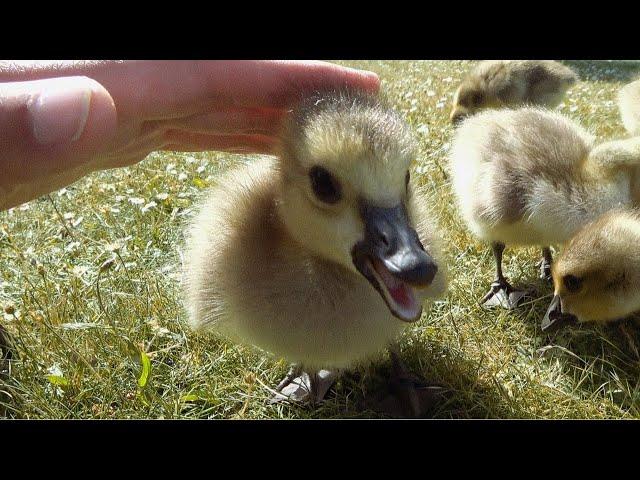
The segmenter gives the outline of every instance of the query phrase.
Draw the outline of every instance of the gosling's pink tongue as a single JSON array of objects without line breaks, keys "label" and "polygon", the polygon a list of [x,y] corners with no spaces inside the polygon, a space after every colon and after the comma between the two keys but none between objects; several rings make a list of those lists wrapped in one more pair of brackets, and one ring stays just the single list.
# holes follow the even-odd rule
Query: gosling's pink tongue
[{"label": "gosling's pink tongue", "polygon": [[399,314],[404,320],[414,320],[417,315],[419,315],[421,309],[420,305],[416,300],[413,289],[410,285],[405,282],[394,277],[378,259],[373,259],[373,266],[375,271],[382,281],[382,289],[386,290],[385,294],[396,314]]},{"label": "gosling's pink tongue", "polygon": [[413,300],[411,293],[406,284],[398,282],[398,286],[391,287],[389,283],[386,284],[389,288],[389,292],[394,300],[400,305],[407,306],[411,304]]}]

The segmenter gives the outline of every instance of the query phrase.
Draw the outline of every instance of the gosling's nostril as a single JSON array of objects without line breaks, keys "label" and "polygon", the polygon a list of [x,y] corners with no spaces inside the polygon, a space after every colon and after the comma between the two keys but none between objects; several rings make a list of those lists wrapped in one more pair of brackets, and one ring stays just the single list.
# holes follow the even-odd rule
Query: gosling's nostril
[{"label": "gosling's nostril", "polygon": [[398,246],[398,242],[395,237],[394,232],[391,225],[387,223],[383,223],[375,229],[374,234],[375,242],[379,251],[387,255],[391,255],[396,250]]},{"label": "gosling's nostril", "polygon": [[384,247],[388,247],[390,246],[390,242],[388,236],[385,232],[384,233],[383,231],[379,233],[379,239],[382,245],[386,246]]}]

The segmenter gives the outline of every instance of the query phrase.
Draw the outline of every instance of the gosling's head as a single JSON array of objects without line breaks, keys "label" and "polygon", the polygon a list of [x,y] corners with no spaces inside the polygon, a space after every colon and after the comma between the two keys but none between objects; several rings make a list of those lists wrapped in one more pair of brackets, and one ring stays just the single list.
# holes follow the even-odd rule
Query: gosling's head
[{"label": "gosling's head", "polygon": [[319,257],[338,264],[366,278],[382,297],[393,314],[404,321],[414,321],[420,317],[423,299],[438,272],[438,267],[430,252],[430,245],[422,245],[415,228],[411,205],[413,189],[409,171],[416,154],[414,138],[409,128],[398,115],[381,104],[376,97],[348,92],[317,95],[304,101],[294,111],[283,135],[283,150],[280,157],[282,187],[279,213],[291,235],[303,246]]},{"label": "gosling's head", "polygon": [[606,214],[581,229],[570,241],[552,268],[555,292],[554,298],[543,322],[543,330],[559,320],[598,321],[604,322],[622,318],[640,310],[640,223],[640,215],[631,211],[615,211]]},{"label": "gosling's head", "polygon": [[455,124],[459,123],[465,118],[483,109],[490,108],[496,108],[501,106],[501,102],[498,100],[485,76],[472,72],[464,80],[454,94],[453,105],[450,116],[450,121]]},{"label": "gosling's head", "polygon": [[450,115],[450,121],[454,124],[460,123],[463,119],[482,108],[485,97],[481,82],[474,78],[466,78],[454,94],[453,105]]}]

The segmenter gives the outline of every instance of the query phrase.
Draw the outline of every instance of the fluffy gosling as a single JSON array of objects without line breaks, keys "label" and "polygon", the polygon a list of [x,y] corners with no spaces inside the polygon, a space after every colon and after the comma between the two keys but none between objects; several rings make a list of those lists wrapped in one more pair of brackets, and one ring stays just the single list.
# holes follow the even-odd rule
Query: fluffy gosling
[{"label": "fluffy gosling", "polygon": [[573,70],[555,61],[545,60],[500,60],[496,61],[482,61],[467,75],[455,93],[450,119],[453,123],[457,123],[465,117],[483,109],[521,106],[527,104],[534,106],[556,107],[562,100],[567,90],[577,82],[578,78]]},{"label": "fluffy gosling", "polygon": [[605,322],[624,318],[640,310],[640,216],[637,211],[625,210],[618,210],[607,213],[580,229],[566,246],[553,267],[554,297],[543,321],[542,327],[544,331],[558,321]]},{"label": "fluffy gosling", "polygon": [[614,141],[595,146],[594,138],[578,124],[558,113],[536,108],[486,111],[467,119],[457,131],[451,148],[450,161],[454,190],[462,216],[473,233],[482,240],[491,243],[496,263],[496,279],[482,303],[488,306],[516,307],[526,292],[512,288],[502,273],[502,255],[506,244],[543,247],[542,276],[551,279],[551,253],[547,246],[565,242],[583,225],[614,208],[630,204],[640,199],[640,138]]},{"label": "fluffy gosling", "polygon": [[[343,369],[368,359],[393,342],[406,326],[420,318],[424,302],[441,294],[445,288],[445,269],[437,243],[436,222],[425,210],[427,200],[410,179],[410,164],[417,156],[413,134],[402,119],[373,96],[344,92],[320,94],[303,102],[293,112],[283,134],[283,148],[278,158],[256,161],[233,170],[218,180],[193,222],[185,261],[187,299],[191,325],[197,329],[211,329],[237,342],[254,345],[298,365],[277,388],[296,398],[300,385],[308,387],[310,401],[319,401],[335,378],[333,369]],[[310,372],[295,378],[303,368]],[[418,414],[414,401],[411,412]]]}]

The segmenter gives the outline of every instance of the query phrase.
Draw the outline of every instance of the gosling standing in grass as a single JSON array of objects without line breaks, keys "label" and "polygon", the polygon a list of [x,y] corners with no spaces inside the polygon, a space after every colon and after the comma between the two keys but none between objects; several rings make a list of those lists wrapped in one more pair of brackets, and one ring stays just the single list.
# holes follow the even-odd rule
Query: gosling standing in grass
[{"label": "gosling standing in grass", "polygon": [[[283,148],[278,159],[259,160],[231,171],[220,179],[194,220],[186,256],[186,284],[191,325],[198,329],[212,329],[237,342],[255,345],[308,370],[305,383],[292,372],[277,389],[311,382],[312,402],[323,396],[335,376],[322,369],[342,369],[366,360],[392,343],[406,326],[420,318],[425,301],[445,291],[444,268],[436,242],[435,220],[424,211],[425,201],[410,180],[409,168],[417,153],[413,135],[403,120],[373,97],[354,93],[322,94],[304,101],[293,113],[283,133]],[[412,413],[420,409],[415,391],[409,392]]]},{"label": "gosling standing in grass", "polygon": [[640,136],[640,79],[626,85],[619,91],[618,98],[618,103],[619,109],[624,126],[630,135],[635,136]]},{"label": "gosling standing in grass", "polygon": [[536,108],[486,111],[465,120],[455,135],[450,156],[453,186],[462,216],[473,233],[492,245],[496,263],[496,280],[482,302],[489,306],[500,305],[506,308],[514,308],[526,292],[514,290],[502,273],[502,256],[505,244],[543,247],[542,277],[550,277],[551,253],[547,246],[567,241],[582,226],[607,211],[640,200],[640,138],[607,142],[595,147],[594,137],[576,123],[560,114]]},{"label": "gosling standing in grass", "polygon": [[482,61],[467,75],[454,95],[453,106],[450,117],[452,123],[457,123],[465,117],[483,109],[492,108],[512,107],[528,104],[534,106],[556,107],[562,100],[567,90],[577,82],[578,77],[570,68],[554,61],[546,60],[500,60],[496,61]]},{"label": "gosling standing in grass", "polygon": [[582,228],[569,242],[557,260],[553,268],[555,295],[543,321],[542,328],[546,329],[559,320],[566,321],[577,320],[583,322],[589,321],[604,322],[624,318],[640,310],[640,216],[637,212],[621,210],[608,213]]}]

